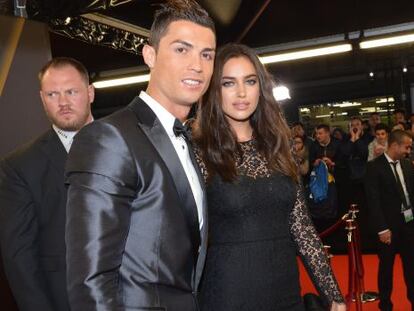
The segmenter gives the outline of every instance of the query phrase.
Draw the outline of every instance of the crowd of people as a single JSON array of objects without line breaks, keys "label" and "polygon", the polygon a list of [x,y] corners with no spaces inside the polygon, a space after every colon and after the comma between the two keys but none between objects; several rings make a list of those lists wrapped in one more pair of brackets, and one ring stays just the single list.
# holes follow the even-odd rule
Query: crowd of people
[{"label": "crowd of people", "polygon": [[[366,205],[363,184],[368,160],[372,161],[387,150],[389,133],[398,129],[414,135],[414,127],[409,119],[407,119],[405,111],[399,108],[394,110],[392,120],[381,122],[380,114],[376,112],[371,113],[367,121],[358,116],[349,117],[347,131],[339,127],[332,127],[328,124],[324,123],[317,124],[314,129],[305,129],[302,122],[294,122],[291,126],[291,138],[292,150],[295,156],[305,187],[308,185],[311,172],[321,161],[325,162],[336,186],[339,198],[339,206],[329,207],[338,209],[334,213],[327,211],[327,214],[314,217],[317,221],[323,218],[327,223],[334,218],[340,217],[346,212],[351,204],[357,204],[362,208]],[[414,155],[412,147],[407,158],[414,163]],[[313,132],[309,135],[306,134],[306,130]],[[321,223],[321,228],[325,226]]]},{"label": "crowd of people", "polygon": [[[84,66],[72,58],[54,58],[39,73],[41,99],[52,128],[39,138],[2,159],[0,166],[0,245],[5,274],[20,310],[87,310],[254,311],[305,311],[305,306],[301,293],[296,255],[300,255],[327,309],[334,311],[346,310],[345,303],[308,209],[306,181],[314,165],[325,163],[340,195],[357,194],[364,198],[363,183],[366,176],[376,180],[368,194],[373,194],[383,175],[371,175],[380,172],[366,164],[370,149],[373,158],[379,159],[382,152],[398,163],[396,171],[408,172],[412,164],[402,161],[413,141],[404,130],[395,130],[386,141],[387,129],[378,125],[378,137],[364,130],[362,119],[352,117],[348,136],[339,131],[333,139],[329,125],[316,126],[314,140],[306,136],[300,122],[290,130],[272,91],[274,82],[254,51],[245,45],[229,43],[217,48],[214,23],[205,10],[195,1],[167,1],[156,13],[148,42],[142,49],[143,58],[150,70],[149,86],[126,107],[103,119],[93,120],[91,113],[94,91]],[[396,198],[397,212],[387,207],[384,217],[375,222],[382,244],[400,249],[400,241],[412,245],[412,228],[401,225],[398,213],[402,213],[407,224],[412,225],[411,192],[414,180],[411,176],[401,176],[403,188]],[[381,266],[388,278],[394,253],[384,246],[380,256],[386,264]],[[383,281],[381,301],[384,310],[389,310],[390,283]],[[198,110],[189,130],[185,123],[192,106],[198,102]],[[412,258],[412,246],[403,249],[404,268]],[[382,213],[384,199],[371,207]],[[412,283],[407,282],[412,303]],[[407,269],[406,281],[411,278],[411,270]],[[388,227],[387,218],[395,220]]]},{"label": "crowd of people", "polygon": [[[397,253],[401,254],[409,301],[414,302],[414,271],[412,263],[414,259],[414,229],[411,204],[414,192],[414,167],[413,146],[414,124],[407,120],[404,109],[394,109],[391,127],[381,121],[380,115],[374,111],[366,121],[357,116],[350,117],[347,132],[340,128],[332,128],[327,124],[317,124],[311,137],[306,136],[303,124],[298,122],[291,125],[291,138],[292,148],[306,190],[307,201],[314,224],[319,232],[328,228],[347,212],[351,204],[357,204],[359,212],[358,220],[361,231],[362,249],[366,252],[378,252],[379,258],[378,283],[381,310],[392,310],[391,298],[394,260]],[[321,162],[325,162],[328,172],[328,197],[321,203],[315,203],[310,186],[312,176]]]}]

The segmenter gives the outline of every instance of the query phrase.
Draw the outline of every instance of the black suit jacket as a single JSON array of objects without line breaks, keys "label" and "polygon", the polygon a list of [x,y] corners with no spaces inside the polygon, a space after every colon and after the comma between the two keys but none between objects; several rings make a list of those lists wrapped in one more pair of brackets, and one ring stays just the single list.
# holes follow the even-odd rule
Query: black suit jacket
[{"label": "black suit jacket", "polygon": [[149,310],[188,311],[197,310],[195,297],[205,259],[207,220],[204,203],[204,225],[200,233],[196,205],[187,178],[173,146],[162,125],[150,108],[137,97],[127,108],[83,128],[76,137],[70,152],[66,170],[68,190],[66,237],[67,249],[69,299],[72,310]]},{"label": "black suit jacket", "polygon": [[[394,173],[384,154],[367,163],[367,172],[365,178],[365,184],[368,206],[370,214],[370,221],[376,233],[389,229],[394,232],[398,232],[404,223],[404,218],[401,212],[401,208],[402,202],[400,198]],[[407,189],[412,205],[414,202],[414,168],[411,162],[406,159],[400,161]]]},{"label": "black suit jacket", "polygon": [[1,161],[0,168],[0,237],[1,251],[4,268],[7,278],[20,310],[69,310],[65,284],[66,280],[64,233],[65,220],[66,190],[64,186],[64,164],[68,155],[54,130],[51,129],[33,142],[14,152]]}]

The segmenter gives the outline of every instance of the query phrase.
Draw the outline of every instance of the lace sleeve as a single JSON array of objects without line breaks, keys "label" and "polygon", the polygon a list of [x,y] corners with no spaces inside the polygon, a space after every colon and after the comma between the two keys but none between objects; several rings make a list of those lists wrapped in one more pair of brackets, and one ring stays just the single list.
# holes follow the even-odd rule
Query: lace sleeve
[{"label": "lace sleeve", "polygon": [[196,161],[199,167],[205,182],[206,182],[208,177],[207,168],[205,162],[203,161],[200,148],[195,144],[193,144],[193,149]]},{"label": "lace sleeve", "polygon": [[309,214],[306,204],[302,186],[299,186],[297,192],[297,198],[289,220],[291,234],[297,246],[297,249],[310,276],[315,286],[322,297],[331,304],[333,301],[338,302],[344,302],[344,299],[340,291],[322,244],[322,243],[314,227]]}]

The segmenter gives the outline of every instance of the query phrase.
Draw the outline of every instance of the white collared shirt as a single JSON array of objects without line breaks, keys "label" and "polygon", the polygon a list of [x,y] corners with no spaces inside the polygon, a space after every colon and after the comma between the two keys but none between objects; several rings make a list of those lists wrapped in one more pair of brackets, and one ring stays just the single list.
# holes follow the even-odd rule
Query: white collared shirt
[{"label": "white collared shirt", "polygon": [[52,124],[52,127],[57,134],[65,149],[68,154],[73,142],[73,139],[75,135],[76,135],[78,131],[66,131],[59,128],[56,125]]},{"label": "white collared shirt", "polygon": [[408,191],[407,190],[405,181],[401,166],[400,161],[395,161],[389,157],[387,153],[385,152],[384,154],[388,161],[394,175],[395,177],[395,173],[394,168],[392,162],[397,162],[396,169],[397,172],[401,181],[402,186],[404,191],[404,195],[405,195],[408,206],[411,206],[411,204]]},{"label": "white collared shirt", "polygon": [[203,224],[203,215],[202,211],[203,193],[197,173],[191,161],[187,144],[183,136],[178,137],[174,135],[173,129],[174,123],[176,118],[159,103],[144,91],[141,91],[139,96],[152,110],[160,121],[168,135],[172,143],[181,163],[186,175],[192,191],[197,208],[199,224],[199,228],[201,229]]}]

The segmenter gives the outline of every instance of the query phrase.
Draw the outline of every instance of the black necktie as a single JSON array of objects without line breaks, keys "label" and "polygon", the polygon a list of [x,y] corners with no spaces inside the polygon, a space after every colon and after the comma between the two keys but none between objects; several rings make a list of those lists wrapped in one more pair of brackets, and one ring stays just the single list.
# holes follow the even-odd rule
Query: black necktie
[{"label": "black necktie", "polygon": [[174,135],[178,137],[182,135],[188,142],[189,140],[189,134],[187,128],[177,119],[176,118],[174,124],[173,129]]},{"label": "black necktie", "polygon": [[400,196],[404,209],[405,211],[408,207],[408,206],[405,194],[403,188],[401,180],[399,175],[397,171],[397,167],[398,161],[394,162],[389,162],[392,164],[395,175],[397,186]]}]

